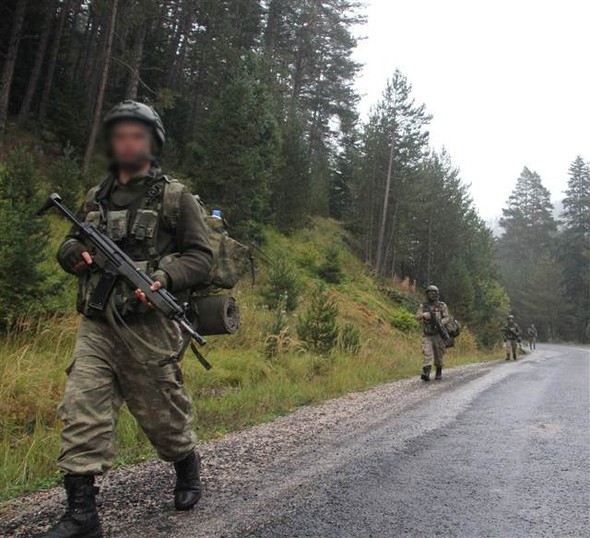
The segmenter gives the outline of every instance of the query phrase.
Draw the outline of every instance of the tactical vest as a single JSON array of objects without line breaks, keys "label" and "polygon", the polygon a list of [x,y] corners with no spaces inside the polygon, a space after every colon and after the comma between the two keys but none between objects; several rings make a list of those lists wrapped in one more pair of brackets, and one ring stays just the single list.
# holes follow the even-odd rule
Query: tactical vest
[{"label": "tactical vest", "polygon": [[[163,229],[171,233],[178,227],[182,194],[187,191],[183,184],[165,175],[151,179],[146,194],[125,210],[110,210],[106,201],[111,186],[108,181],[88,191],[85,203],[87,213],[86,220],[96,225],[114,241],[134,260],[139,268],[150,275],[180,253],[157,253],[158,236]],[[207,225],[208,237],[214,256],[209,282],[205,283],[196,290],[187,290],[181,300],[188,300],[190,295],[206,296],[223,289],[232,289],[253,263],[250,248],[229,237],[223,222],[209,215],[200,199],[196,196],[203,217]],[[126,282],[119,280],[114,288],[112,300],[120,316],[146,312],[146,306],[135,297],[134,291]],[[78,311],[87,316],[93,313],[88,307],[94,293],[98,291],[101,274],[89,272],[80,281],[78,297]]]},{"label": "tactical vest", "polygon": [[[165,186],[175,181],[163,176],[159,176],[149,180],[146,196],[139,198],[126,209],[110,210],[107,201],[112,183],[108,180],[88,192],[85,202],[86,221],[96,225],[136,262],[137,266],[151,275],[158,267],[164,256],[157,251],[158,236],[163,226],[172,233],[178,220],[174,222],[167,218],[164,208],[164,198]],[[112,301],[120,315],[125,316],[135,313],[142,313],[146,311],[145,305],[135,297],[134,291],[128,283],[122,280],[118,280],[112,293]],[[97,272],[89,272],[79,281],[78,310],[86,316],[96,314],[89,306],[94,294],[100,293],[100,282],[102,274]]]},{"label": "tactical vest", "polygon": [[[442,310],[443,302],[438,301],[434,303],[429,303],[427,302],[423,303],[423,312],[429,312],[436,317],[440,323],[442,316]],[[431,320],[426,320],[426,318],[423,322],[423,332],[425,335],[432,336],[439,334],[438,330],[435,325]]]}]

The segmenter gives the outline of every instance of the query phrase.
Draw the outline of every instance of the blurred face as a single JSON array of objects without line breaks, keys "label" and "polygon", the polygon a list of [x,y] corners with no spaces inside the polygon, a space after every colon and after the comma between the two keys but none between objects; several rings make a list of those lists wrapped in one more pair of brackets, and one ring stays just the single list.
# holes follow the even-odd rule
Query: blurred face
[{"label": "blurred face", "polygon": [[438,295],[437,292],[433,291],[428,291],[427,293],[427,297],[429,301],[436,301]]},{"label": "blurred face", "polygon": [[152,149],[152,137],[149,128],[141,122],[127,121],[123,121],[114,125],[110,134],[110,147],[115,164],[120,168],[132,171],[138,170],[146,166],[151,161]]}]

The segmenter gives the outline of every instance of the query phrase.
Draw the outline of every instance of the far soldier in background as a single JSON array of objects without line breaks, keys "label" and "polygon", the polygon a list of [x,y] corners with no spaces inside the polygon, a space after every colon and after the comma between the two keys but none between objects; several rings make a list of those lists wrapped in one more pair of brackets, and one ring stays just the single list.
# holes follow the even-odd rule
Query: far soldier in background
[{"label": "far soldier in background", "polygon": [[426,382],[430,381],[430,376],[433,362],[436,368],[435,380],[442,380],[443,359],[446,347],[440,335],[439,325],[445,326],[450,317],[448,308],[446,304],[439,300],[440,294],[437,286],[431,285],[426,288],[426,301],[420,306],[416,315],[416,319],[421,322],[423,333],[423,341],[422,345],[423,355],[423,368],[421,379]]},{"label": "far soldier in background", "polygon": [[538,336],[538,332],[534,324],[531,324],[528,328],[526,332],[529,344],[529,349],[531,350],[535,350],[536,348],[536,341]]},{"label": "far soldier in background", "polygon": [[518,344],[522,339],[522,335],[520,327],[515,321],[513,315],[508,315],[506,324],[502,329],[504,339],[506,354],[506,361],[510,360],[512,355],[513,360],[517,360],[518,348]]}]

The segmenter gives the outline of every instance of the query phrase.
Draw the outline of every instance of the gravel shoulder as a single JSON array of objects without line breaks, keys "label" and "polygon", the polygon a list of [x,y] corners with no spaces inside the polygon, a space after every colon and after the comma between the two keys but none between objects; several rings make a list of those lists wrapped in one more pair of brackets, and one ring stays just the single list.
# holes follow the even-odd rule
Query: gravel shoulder
[{"label": "gravel shoulder", "polygon": [[[355,453],[361,454],[371,432],[388,426],[393,417],[404,422],[391,435],[391,443],[400,450],[406,442],[455,419],[473,397],[509,374],[509,370],[501,367],[503,360],[449,369],[443,382],[426,384],[415,378],[395,382],[312,406],[302,408],[291,414],[246,430],[229,434],[221,439],[200,444],[199,448],[204,460],[203,476],[205,488],[203,500],[195,511],[187,514],[177,513],[173,510],[171,495],[173,473],[170,465],[160,462],[149,462],[113,471],[101,480],[100,508],[107,537],[229,537],[254,535],[271,521],[286,517],[305,500],[300,497],[312,484],[321,482],[323,476],[333,475]],[[63,495],[61,487],[23,497],[4,504],[0,509],[0,536],[34,537],[62,512]],[[431,419],[432,408],[425,404],[446,401],[445,410]]]}]

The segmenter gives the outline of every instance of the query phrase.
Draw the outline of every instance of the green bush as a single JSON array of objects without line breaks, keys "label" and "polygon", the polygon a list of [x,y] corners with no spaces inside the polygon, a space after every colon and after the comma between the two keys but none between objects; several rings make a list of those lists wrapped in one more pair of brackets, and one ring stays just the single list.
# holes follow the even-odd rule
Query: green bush
[{"label": "green bush", "polygon": [[56,159],[46,172],[47,179],[51,187],[52,191],[59,193],[68,207],[77,209],[83,189],[83,184],[81,170],[79,164],[73,156],[74,149],[69,143],[65,148],[62,155]]},{"label": "green bush", "polygon": [[271,267],[268,278],[260,293],[265,304],[269,310],[277,310],[281,304],[286,312],[292,312],[298,307],[302,286],[301,282],[293,266],[288,262],[284,260],[279,260]]},{"label": "green bush", "polygon": [[325,282],[332,284],[338,284],[342,282],[344,275],[342,263],[339,250],[335,247],[330,247],[327,252],[327,256],[325,260],[317,269],[318,276]]},{"label": "green bush", "polygon": [[403,308],[398,308],[392,315],[390,320],[392,325],[399,330],[403,332],[409,332],[417,327],[417,322],[415,318],[414,314]]},{"label": "green bush", "polygon": [[265,356],[269,359],[276,359],[279,355],[283,354],[289,350],[291,346],[292,340],[289,333],[289,328],[287,324],[287,314],[285,306],[285,297],[280,302],[276,310],[275,317],[269,331],[264,343],[264,350]]},{"label": "green bush", "polygon": [[40,207],[41,203],[37,195],[37,177],[32,157],[27,148],[21,147],[14,150],[9,154],[4,167],[0,169],[0,330],[5,330],[25,316],[41,314],[46,307],[46,302],[61,289],[61,284],[47,285],[49,274],[42,267],[46,254],[49,237],[49,229],[41,219],[35,217],[35,211]]},{"label": "green bush", "polygon": [[308,349],[319,354],[328,354],[338,343],[339,328],[337,322],[338,310],[338,306],[335,300],[327,291],[324,286],[319,286],[314,293],[311,304],[304,314],[299,317],[297,328],[297,332],[299,337],[305,344]]},{"label": "green bush", "polygon": [[354,324],[349,322],[344,324],[340,330],[338,345],[339,349],[344,352],[355,355],[359,353],[361,348],[361,334],[359,329]]}]

